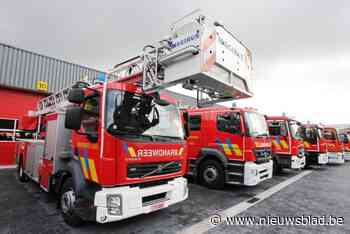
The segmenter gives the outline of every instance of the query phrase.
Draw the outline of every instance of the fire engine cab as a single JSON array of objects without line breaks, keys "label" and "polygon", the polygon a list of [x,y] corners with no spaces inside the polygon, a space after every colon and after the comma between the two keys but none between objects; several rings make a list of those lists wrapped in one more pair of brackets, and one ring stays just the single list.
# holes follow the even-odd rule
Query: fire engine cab
[{"label": "fire engine cab", "polygon": [[300,169],[305,166],[305,162],[304,147],[302,135],[302,127],[301,123],[297,121],[292,118],[285,116],[268,116],[266,117],[272,142],[272,149],[274,165],[274,172],[276,173],[280,172],[283,168]]},{"label": "fire engine cab", "polygon": [[330,164],[343,164],[344,162],[343,146],[342,143],[339,138],[338,133],[336,128],[332,127],[324,127],[322,133],[323,136],[325,140],[327,147],[328,160]]},{"label": "fire engine cab", "polygon": [[256,185],[263,181],[272,177],[271,140],[269,137],[268,128],[264,116],[253,109],[244,108],[209,107],[211,108],[197,108],[184,110],[188,117],[187,127],[189,130],[189,136],[187,140],[189,148],[189,165],[188,174],[194,176],[202,184],[210,188],[222,188],[225,183],[230,184],[239,184],[251,186]]},{"label": "fire engine cab", "polygon": [[188,195],[187,180],[182,176],[186,173],[187,153],[184,131],[178,106],[169,103],[160,98],[160,90],[180,83],[186,88],[196,90],[209,96],[212,101],[220,101],[234,98],[239,95],[246,96],[250,92],[240,93],[245,84],[237,77],[250,75],[251,67],[250,52],[221,24],[207,18],[198,11],[174,23],[171,28],[170,36],[156,43],[145,46],[140,55],[116,65],[111,71],[107,79],[94,83],[79,82],[40,101],[37,108],[29,113],[36,126],[35,138],[21,142],[17,155],[19,179],[24,182],[30,179],[40,184],[42,189],[57,196],[64,220],[71,225],[80,225],[85,219],[103,223],[115,221],[165,208],[186,199]]},{"label": "fire engine cab", "polygon": [[323,165],[328,163],[327,147],[326,146],[325,140],[322,134],[322,127],[316,124],[304,124],[303,127],[303,133],[304,145],[306,160],[306,165]]}]

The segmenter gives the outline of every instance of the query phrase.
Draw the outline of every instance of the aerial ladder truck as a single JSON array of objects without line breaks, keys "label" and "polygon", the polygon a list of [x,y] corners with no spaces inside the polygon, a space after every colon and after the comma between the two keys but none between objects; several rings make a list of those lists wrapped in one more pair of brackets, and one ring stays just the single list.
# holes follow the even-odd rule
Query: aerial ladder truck
[{"label": "aerial ladder truck", "polygon": [[111,71],[106,81],[94,83],[79,82],[40,101],[36,110],[29,112],[30,118],[37,122],[35,138],[21,142],[17,151],[18,175],[21,182],[32,180],[38,183],[42,189],[56,196],[64,221],[73,226],[81,225],[85,220],[103,223],[115,221],[165,208],[186,199],[188,195],[187,180],[182,176],[186,173],[187,155],[187,147],[179,107],[161,99],[160,93],[162,89],[179,84],[188,89],[197,90],[197,100],[202,103],[208,103],[236,99],[250,94],[244,91],[247,78],[251,71],[251,53],[221,24],[211,20],[200,13],[196,12],[181,19],[173,24],[168,37],[154,44],[145,46],[141,54],[116,65]]}]

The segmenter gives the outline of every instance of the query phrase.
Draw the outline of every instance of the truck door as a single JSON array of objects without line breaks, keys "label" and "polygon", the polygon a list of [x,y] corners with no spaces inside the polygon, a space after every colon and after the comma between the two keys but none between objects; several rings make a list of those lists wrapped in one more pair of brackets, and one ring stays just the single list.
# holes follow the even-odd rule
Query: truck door
[{"label": "truck door", "polygon": [[269,121],[269,132],[271,136],[272,142],[272,146],[273,152],[277,153],[278,154],[288,154],[289,152],[289,139],[287,125],[285,121]]},{"label": "truck door", "polygon": [[215,142],[229,159],[243,161],[244,159],[244,154],[243,149],[244,151],[243,133],[242,131],[243,127],[243,123],[240,112],[225,112],[217,114],[216,126],[218,133]]},{"label": "truck door", "polygon": [[86,100],[82,106],[82,114],[81,127],[80,131],[84,134],[75,134],[74,143],[74,148],[73,150],[75,155],[78,156],[82,169],[84,178],[93,182],[98,183],[100,180],[100,176],[98,170],[99,166],[100,138],[98,133],[99,125],[99,120],[100,106],[99,104],[100,100],[99,96],[91,96],[86,98]]},{"label": "truck door", "polygon": [[202,126],[201,128],[202,122],[202,118],[201,114],[190,114],[189,117],[189,121],[188,125],[189,129],[188,145],[189,159],[193,159],[197,157],[200,151],[201,147],[201,142],[202,132],[201,134]]}]

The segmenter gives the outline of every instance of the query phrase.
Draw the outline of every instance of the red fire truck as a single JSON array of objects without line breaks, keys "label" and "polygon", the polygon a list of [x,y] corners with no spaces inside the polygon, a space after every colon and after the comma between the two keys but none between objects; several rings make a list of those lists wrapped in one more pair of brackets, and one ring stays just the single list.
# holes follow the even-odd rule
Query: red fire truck
[{"label": "red fire truck", "polygon": [[303,132],[304,145],[306,160],[306,166],[311,165],[320,165],[327,164],[328,162],[327,148],[326,145],[325,140],[322,135],[322,127],[316,124],[305,124],[304,123],[303,128],[304,134]]},{"label": "red fire truck", "polygon": [[202,184],[210,188],[222,188],[225,183],[230,184],[239,184],[251,186],[256,185],[263,181],[272,177],[271,140],[269,137],[268,128],[264,116],[252,109],[246,108],[237,108],[211,107],[209,108],[202,108],[188,109],[184,112],[188,115],[188,121],[186,125],[189,130],[189,136],[187,140],[189,148],[189,165],[188,174],[195,177]]},{"label": "red fire truck", "polygon": [[268,123],[270,136],[272,141],[272,152],[274,164],[274,173],[280,172],[283,168],[300,169],[305,166],[305,161],[304,148],[302,136],[302,127],[301,123],[292,118],[285,116],[267,116],[266,118]]},{"label": "red fire truck", "polygon": [[[57,195],[64,220],[71,225],[79,225],[85,220],[91,220],[103,223],[115,221],[161,209],[182,201],[188,197],[187,180],[182,177],[186,173],[187,150],[183,127],[178,107],[160,99],[159,90],[177,84],[182,84],[185,88],[197,90],[198,95],[208,95],[213,102],[249,96],[250,92],[242,92],[242,87],[236,84],[245,85],[243,78],[249,77],[251,69],[251,53],[222,25],[208,19],[203,15],[196,12],[174,23],[171,28],[170,37],[154,45],[148,45],[144,47],[141,54],[117,65],[111,71],[107,81],[103,78],[100,84],[88,84],[80,81],[72,87],[67,88],[40,101],[36,110],[30,113],[37,126],[35,139],[23,141],[17,155],[19,180],[24,181],[30,179],[37,182],[43,190]],[[197,96],[197,100],[207,101]],[[237,61],[232,64],[226,61]]]},{"label": "red fire truck", "polygon": [[327,148],[328,159],[328,163],[333,164],[340,164],[344,163],[344,158],[343,151],[344,149],[338,135],[337,129],[333,127],[324,127],[322,133],[323,136],[325,140]]},{"label": "red fire truck", "polygon": [[341,131],[341,133],[339,133],[339,137],[343,145],[344,151],[343,150],[344,160],[346,161],[350,161],[350,136],[348,132],[346,131]]}]

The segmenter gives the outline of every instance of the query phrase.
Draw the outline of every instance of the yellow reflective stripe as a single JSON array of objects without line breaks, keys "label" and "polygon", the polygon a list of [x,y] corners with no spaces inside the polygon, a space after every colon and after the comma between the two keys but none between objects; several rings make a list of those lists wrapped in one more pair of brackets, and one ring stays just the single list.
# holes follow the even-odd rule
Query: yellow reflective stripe
[{"label": "yellow reflective stripe", "polygon": [[276,148],[280,149],[281,147],[277,142],[276,140],[272,140],[273,146],[274,144]]},{"label": "yellow reflective stripe", "polygon": [[98,181],[98,177],[96,172],[95,163],[94,165],[94,160],[90,159],[89,160],[90,170],[91,178],[93,181],[97,183]]},{"label": "yellow reflective stripe", "polygon": [[225,154],[230,155],[232,155],[232,153],[227,144],[223,144],[222,143]]},{"label": "yellow reflective stripe", "polygon": [[89,179],[89,176],[87,166],[83,157],[80,157],[80,159],[84,175],[86,179]]},{"label": "yellow reflective stripe", "polygon": [[281,140],[281,144],[283,148],[288,149],[288,146],[285,140]]},{"label": "yellow reflective stripe", "polygon": [[134,148],[130,147],[128,147],[128,150],[131,157],[136,157],[136,154]]},{"label": "yellow reflective stripe", "polygon": [[233,148],[235,152],[235,153],[237,156],[241,156],[242,154],[241,150],[237,144],[233,144]]}]

